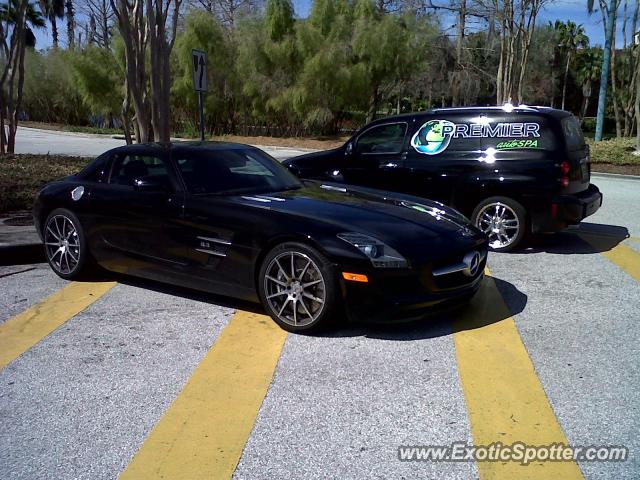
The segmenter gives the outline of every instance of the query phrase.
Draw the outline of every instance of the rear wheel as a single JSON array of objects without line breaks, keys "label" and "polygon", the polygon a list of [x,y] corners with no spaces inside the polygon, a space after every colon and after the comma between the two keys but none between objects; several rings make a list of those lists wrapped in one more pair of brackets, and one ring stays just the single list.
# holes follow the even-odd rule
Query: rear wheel
[{"label": "rear wheel", "polygon": [[527,228],[526,219],[526,212],[523,206],[518,202],[507,197],[491,197],[480,203],[474,210],[472,217],[472,222],[489,237],[489,245],[492,250],[505,252],[511,251],[518,247],[525,237]]},{"label": "rear wheel", "polygon": [[46,220],[43,231],[45,255],[50,266],[58,276],[68,280],[79,278],[86,272],[88,265],[91,261],[82,227],[77,217],[70,211],[66,209],[56,209],[50,213]]},{"label": "rear wheel", "polygon": [[335,275],[329,261],[321,254],[314,249],[305,245],[291,242],[281,244],[268,253],[261,267],[259,278],[259,293],[263,305],[273,319],[285,330],[298,333],[314,331],[328,326],[339,312],[338,289]]}]

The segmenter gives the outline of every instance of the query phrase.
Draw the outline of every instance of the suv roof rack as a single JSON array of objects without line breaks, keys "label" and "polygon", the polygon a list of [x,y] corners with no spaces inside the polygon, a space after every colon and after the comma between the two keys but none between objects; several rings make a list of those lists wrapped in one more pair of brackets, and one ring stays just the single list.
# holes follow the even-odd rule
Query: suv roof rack
[{"label": "suv roof rack", "polygon": [[523,105],[513,106],[505,105],[503,106],[476,106],[454,107],[437,108],[430,111],[435,112],[447,112],[458,111],[481,110],[503,110],[508,112],[513,111],[537,111],[542,108],[549,108],[547,107],[533,106]]}]

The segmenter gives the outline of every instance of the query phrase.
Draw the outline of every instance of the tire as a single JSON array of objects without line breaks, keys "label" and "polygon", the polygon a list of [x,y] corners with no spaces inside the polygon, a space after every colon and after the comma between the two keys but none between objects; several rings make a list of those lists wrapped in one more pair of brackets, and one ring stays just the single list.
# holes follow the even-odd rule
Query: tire
[{"label": "tire", "polygon": [[80,279],[85,276],[94,262],[88,249],[86,238],[80,222],[74,213],[67,209],[59,208],[52,211],[48,216],[44,224],[43,233],[45,255],[50,266],[55,273],[62,278],[68,280]]},{"label": "tire", "polygon": [[[258,280],[258,292],[263,306],[276,323],[285,330],[295,333],[304,333],[315,332],[326,328],[342,315],[342,311],[336,274],[329,260],[315,249],[301,243],[287,242],[275,247],[266,255],[260,269]],[[292,260],[294,266],[292,275]]]},{"label": "tire", "polygon": [[521,245],[526,236],[528,228],[526,211],[524,207],[517,201],[507,197],[496,196],[488,198],[483,201],[476,206],[472,214],[471,220],[473,224],[485,233],[489,238],[489,246],[493,251],[502,252],[506,252],[513,251]]}]

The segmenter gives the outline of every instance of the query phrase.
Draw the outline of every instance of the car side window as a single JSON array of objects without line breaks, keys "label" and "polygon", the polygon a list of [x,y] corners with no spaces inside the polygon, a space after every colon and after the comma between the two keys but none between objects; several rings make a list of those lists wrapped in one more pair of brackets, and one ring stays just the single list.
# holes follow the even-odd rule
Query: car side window
[{"label": "car side window", "polygon": [[399,123],[385,124],[373,127],[359,136],[356,145],[356,152],[362,154],[381,154],[400,153],[402,149],[407,128],[407,124],[403,122]]},{"label": "car side window", "polygon": [[129,186],[133,187],[135,180],[145,178],[167,186],[171,188],[172,184],[170,177],[168,164],[166,160],[156,156],[142,155],[131,155],[126,154],[116,156],[113,161],[109,183],[119,185]]}]

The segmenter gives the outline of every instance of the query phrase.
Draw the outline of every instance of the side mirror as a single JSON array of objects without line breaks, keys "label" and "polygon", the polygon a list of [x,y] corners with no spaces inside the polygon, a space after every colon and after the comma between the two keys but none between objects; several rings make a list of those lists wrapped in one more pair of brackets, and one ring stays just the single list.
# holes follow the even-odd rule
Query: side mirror
[{"label": "side mirror", "polygon": [[150,177],[142,177],[134,180],[134,189],[137,191],[146,192],[163,193],[167,193],[169,189],[166,183],[160,181],[156,178]]},{"label": "side mirror", "polygon": [[354,143],[350,142],[346,144],[345,155],[351,155],[353,152],[353,144]]}]

